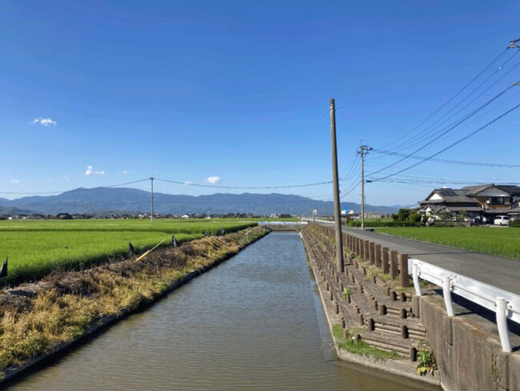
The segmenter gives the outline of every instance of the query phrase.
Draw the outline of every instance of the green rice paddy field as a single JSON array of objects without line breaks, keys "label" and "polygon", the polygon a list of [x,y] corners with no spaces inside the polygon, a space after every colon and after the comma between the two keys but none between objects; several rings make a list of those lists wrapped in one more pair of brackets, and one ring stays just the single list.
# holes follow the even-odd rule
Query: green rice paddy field
[{"label": "green rice paddy field", "polygon": [[52,220],[38,221],[6,220],[0,221],[0,262],[9,256],[9,274],[7,278],[2,279],[2,285],[38,280],[55,269],[73,270],[105,262],[111,259],[128,253],[128,243],[131,242],[138,253],[142,252],[153,247],[164,239],[162,246],[170,246],[172,233],[179,242],[203,238],[204,230],[216,236],[222,227],[228,234],[258,224],[253,222],[224,219],[213,219],[211,220],[157,220],[152,223],[148,220]]},{"label": "green rice paddy field", "polygon": [[520,259],[520,228],[470,227],[408,227],[406,228],[377,228],[375,232],[378,232],[400,237],[447,246],[460,248],[482,253],[512,258],[516,259]]}]

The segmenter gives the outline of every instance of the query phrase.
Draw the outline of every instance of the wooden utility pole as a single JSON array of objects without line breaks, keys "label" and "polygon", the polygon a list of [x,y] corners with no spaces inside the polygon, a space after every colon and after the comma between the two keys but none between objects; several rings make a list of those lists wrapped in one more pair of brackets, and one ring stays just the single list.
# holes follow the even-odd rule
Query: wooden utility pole
[{"label": "wooden utility pole", "polygon": [[365,218],[365,206],[364,185],[365,182],[364,177],[364,157],[372,148],[362,144],[362,140],[361,143],[358,154],[359,153],[361,156],[361,229],[365,228],[364,224]]},{"label": "wooden utility pole", "polygon": [[151,184],[151,221],[153,224],[154,218],[154,197],[153,180],[154,180],[153,175],[151,178],[150,176]]},{"label": "wooden utility pole", "polygon": [[335,112],[335,103],[334,99],[330,99],[330,106],[331,129],[332,147],[332,157],[333,179],[334,206],[335,226],[335,235],[336,249],[337,267],[339,272],[344,272],[343,246],[342,241],[341,220],[340,201],[339,186],[338,171],[337,156],[336,135]]}]

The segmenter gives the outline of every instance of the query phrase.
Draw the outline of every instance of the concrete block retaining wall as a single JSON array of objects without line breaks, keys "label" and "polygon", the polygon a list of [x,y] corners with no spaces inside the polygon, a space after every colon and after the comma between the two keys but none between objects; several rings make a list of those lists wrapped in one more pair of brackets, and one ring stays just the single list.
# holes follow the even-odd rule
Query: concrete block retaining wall
[{"label": "concrete block retaining wall", "polygon": [[[494,323],[477,316],[460,315],[448,318],[442,296],[435,295],[418,297],[414,295],[412,299],[413,312],[419,317],[426,330],[426,338],[433,350],[437,363],[443,389],[449,391],[480,391],[495,390],[520,391],[520,351],[506,353],[502,351],[499,337]],[[390,273],[393,280],[399,280],[405,287],[410,277],[403,270],[407,270],[408,257],[386,248],[378,249],[377,244],[373,244],[349,234],[343,234],[346,248],[375,266],[382,268],[384,273]],[[318,226],[320,231],[332,238],[334,230],[328,227]]]}]

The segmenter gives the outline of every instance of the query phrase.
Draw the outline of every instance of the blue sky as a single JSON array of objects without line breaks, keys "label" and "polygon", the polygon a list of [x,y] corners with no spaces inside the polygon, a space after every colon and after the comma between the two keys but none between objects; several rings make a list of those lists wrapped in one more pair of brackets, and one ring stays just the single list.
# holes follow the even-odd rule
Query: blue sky
[{"label": "blue sky", "polygon": [[[221,192],[248,192],[296,194],[322,200],[332,200],[332,184],[284,189],[221,189],[216,186],[243,187],[271,187],[331,181],[329,99],[335,97],[342,196],[343,201],[359,202],[359,162],[355,154],[361,140],[375,149],[410,154],[520,79],[520,54],[498,68],[520,49],[504,50],[512,39],[520,38],[517,16],[520,7],[517,1],[248,1],[40,1],[7,0],[0,3],[0,133],[2,141],[2,167],[0,174],[0,197],[17,198],[26,193],[64,191],[80,187],[106,186],[155,177],[179,182],[208,185],[201,187],[155,181],[156,192],[197,195]],[[409,158],[377,174],[371,174],[395,162],[400,158],[373,151],[366,158],[365,172],[374,182],[366,184],[367,203],[377,205],[414,204],[437,186],[459,187],[473,183],[519,183],[518,168],[449,164],[429,161],[384,180],[376,180],[420,161]],[[519,109],[436,157],[467,162],[518,164]],[[416,155],[427,157],[460,139],[520,103],[520,86],[508,90],[504,95]],[[456,94],[500,54],[496,62],[446,107],[410,134],[406,134]],[[452,110],[448,111],[483,82],[482,87]],[[149,190],[148,181],[129,186]]]}]

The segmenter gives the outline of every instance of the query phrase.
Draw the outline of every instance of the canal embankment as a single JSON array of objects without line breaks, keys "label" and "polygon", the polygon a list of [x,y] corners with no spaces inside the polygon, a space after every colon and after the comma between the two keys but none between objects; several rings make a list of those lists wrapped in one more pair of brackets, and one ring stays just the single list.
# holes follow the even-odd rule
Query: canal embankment
[{"label": "canal embankment", "polygon": [[10,387],[10,391],[22,391],[39,389],[92,391],[102,389],[106,391],[156,389],[195,390],[239,390],[243,391],[284,390],[368,391],[372,390],[399,391],[419,391],[432,390],[419,383],[371,370],[367,372],[364,367],[337,361],[332,353],[334,348],[319,299],[316,284],[308,267],[302,242],[298,233],[271,233],[213,269],[170,293],[152,307],[132,315],[64,355],[42,369],[28,375]]},{"label": "canal embankment", "polygon": [[8,382],[36,365],[49,360],[57,354],[83,342],[96,333],[133,313],[148,307],[165,295],[226,260],[268,233],[264,228],[258,227],[223,236],[207,238],[185,243],[178,247],[158,249],[144,258],[134,256],[124,260],[77,272],[56,272],[36,283],[22,285],[0,292],[0,325],[2,332],[0,336],[0,384]]},{"label": "canal embankment", "polygon": [[[344,235],[346,265],[343,273],[333,261],[335,252],[332,229],[321,226],[313,226],[314,230],[304,234],[308,242],[306,246],[318,278],[322,280],[325,287],[322,296],[324,304],[329,310],[332,326],[339,324],[345,337],[353,337],[357,341],[363,341],[376,348],[398,352],[397,345],[407,346],[398,342],[400,333],[402,341],[411,340],[408,360],[419,368],[426,366],[421,361],[423,347],[413,343],[413,339],[420,335],[419,341],[426,342],[427,352],[435,362],[430,367],[442,388],[449,391],[470,390],[520,390],[520,362],[518,325],[510,323],[510,336],[513,347],[513,353],[503,352],[494,313],[453,295],[455,303],[455,316],[447,316],[441,289],[432,285],[422,287],[426,294],[417,297],[407,270],[408,256],[388,247],[383,247],[377,241],[355,236],[351,231]],[[375,362],[358,355],[341,355],[341,348],[342,340],[336,342],[339,357],[376,367],[382,370],[392,370],[388,362]],[[402,320],[389,322],[384,320],[383,314],[391,313],[387,299],[393,307],[397,301],[401,307],[395,314]],[[347,331],[354,327],[359,328],[353,333]],[[411,324],[420,323],[422,330]],[[386,326],[387,334],[381,333]],[[423,379],[430,378],[427,372]],[[404,358],[406,350],[401,350]]]}]

